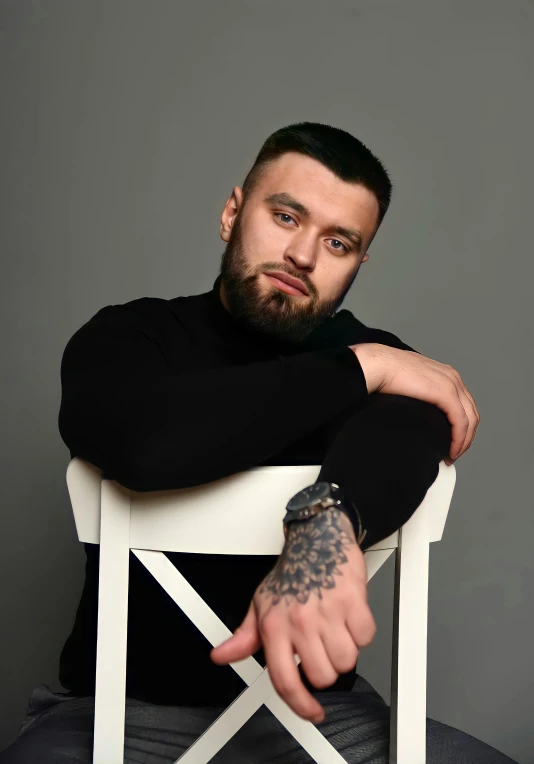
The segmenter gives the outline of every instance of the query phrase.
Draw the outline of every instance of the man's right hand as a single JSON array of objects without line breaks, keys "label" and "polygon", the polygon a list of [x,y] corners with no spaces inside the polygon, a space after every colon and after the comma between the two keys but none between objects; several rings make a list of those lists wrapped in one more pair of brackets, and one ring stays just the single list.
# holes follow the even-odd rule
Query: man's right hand
[{"label": "man's right hand", "polygon": [[459,373],[450,365],[441,363],[415,352],[403,350],[376,343],[360,343],[348,346],[356,354],[366,379],[368,393],[373,392],[402,395],[426,401],[435,405],[445,412],[452,427],[452,440],[449,458],[445,460],[447,464],[451,464],[469,448],[474,438],[480,418],[474,399],[465,386]]}]

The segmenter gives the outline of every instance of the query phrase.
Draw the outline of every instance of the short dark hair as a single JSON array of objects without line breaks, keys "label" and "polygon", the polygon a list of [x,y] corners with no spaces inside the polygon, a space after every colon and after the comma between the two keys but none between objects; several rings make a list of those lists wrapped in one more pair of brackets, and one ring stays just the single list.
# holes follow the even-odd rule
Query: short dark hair
[{"label": "short dark hair", "polygon": [[256,185],[265,167],[286,152],[298,152],[311,157],[322,163],[341,179],[347,182],[363,185],[376,196],[379,204],[378,228],[390,204],[392,189],[392,184],[387,172],[382,163],[361,141],[342,129],[315,122],[300,122],[281,128],[273,133],[266,139],[242,185],[244,201]]}]

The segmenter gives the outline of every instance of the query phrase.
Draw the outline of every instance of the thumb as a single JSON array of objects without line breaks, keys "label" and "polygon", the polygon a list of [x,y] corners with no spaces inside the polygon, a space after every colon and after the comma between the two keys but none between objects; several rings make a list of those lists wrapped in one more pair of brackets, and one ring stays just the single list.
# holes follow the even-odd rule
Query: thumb
[{"label": "thumb", "polygon": [[213,662],[220,664],[226,664],[241,660],[251,655],[258,650],[261,644],[261,640],[258,628],[256,611],[252,600],[246,616],[244,620],[231,637],[211,650],[210,656]]}]

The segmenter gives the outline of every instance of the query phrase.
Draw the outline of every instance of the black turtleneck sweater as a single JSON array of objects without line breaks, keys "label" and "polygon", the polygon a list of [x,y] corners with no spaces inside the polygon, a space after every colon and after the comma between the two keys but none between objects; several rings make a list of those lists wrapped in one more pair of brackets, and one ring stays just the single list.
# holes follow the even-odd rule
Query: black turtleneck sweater
[{"label": "black turtleneck sweater", "polygon": [[[104,475],[135,491],[165,490],[199,485],[257,466],[271,464],[321,464],[319,478],[336,481],[358,507],[367,534],[364,549],[391,534],[409,519],[437,476],[439,461],[448,454],[452,434],[445,414],[433,405],[403,396],[368,394],[360,363],[348,344],[374,342],[412,351],[390,332],[368,328],[343,308],[298,345],[265,339],[234,320],[219,298],[220,274],[209,292],[167,300],[147,297],[102,308],[68,340],[61,364],[62,396],[58,429],[71,454],[95,464]],[[209,658],[210,645],[135,557],[130,553],[127,671],[127,695],[160,704],[205,705],[231,702],[246,686],[230,666],[216,666]],[[257,585],[275,564],[276,556],[166,554],[232,631],[242,622]],[[60,682],[75,694],[94,694],[99,545],[86,544],[86,578],[73,629],[60,656]],[[341,676],[331,689],[351,689],[356,678],[355,670]],[[265,666],[261,649],[254,656]],[[311,688],[299,666],[306,687]]]}]

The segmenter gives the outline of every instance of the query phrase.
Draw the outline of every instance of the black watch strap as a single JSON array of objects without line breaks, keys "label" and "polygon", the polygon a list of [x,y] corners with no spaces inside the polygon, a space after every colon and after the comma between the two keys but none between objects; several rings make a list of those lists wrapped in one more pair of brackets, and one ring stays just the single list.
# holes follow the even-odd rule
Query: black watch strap
[{"label": "black watch strap", "polygon": [[[344,492],[334,483],[330,483],[331,493],[338,503],[333,504],[329,507],[320,508],[318,513],[326,512],[335,507],[347,515],[353,527],[357,543],[361,545],[367,533],[363,526],[360,514],[356,506]],[[287,538],[287,529],[289,524],[293,522],[305,522],[309,520],[314,516],[317,516],[318,512],[314,511],[310,511],[308,515],[308,509],[304,508],[297,513],[288,512],[283,522],[284,534]]]},{"label": "black watch strap", "polygon": [[364,539],[368,530],[364,530],[360,514],[356,506],[348,497],[344,496],[338,508],[346,513],[352,524],[358,545],[360,546]]}]

